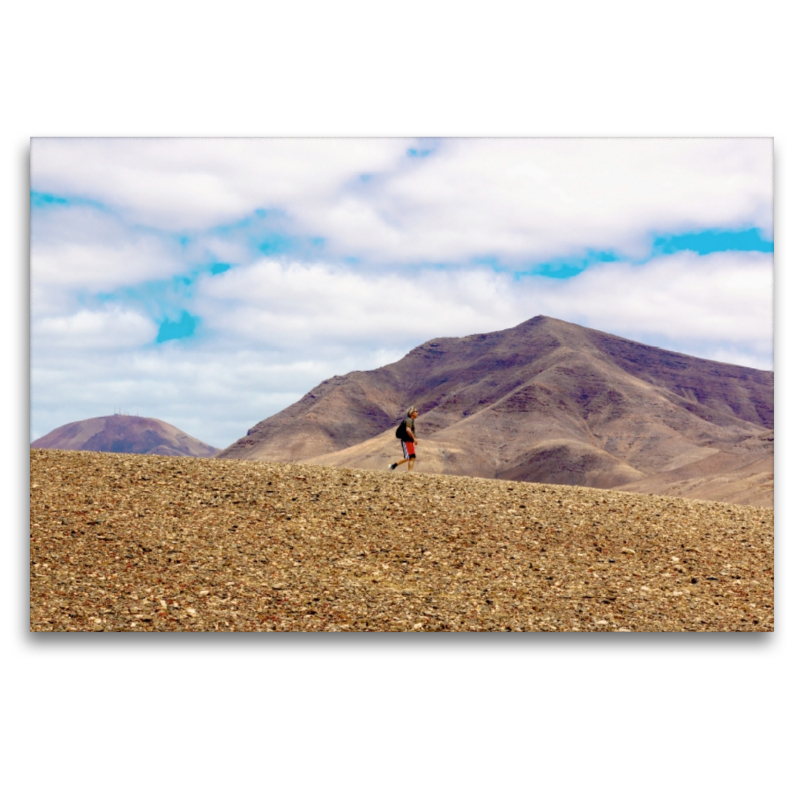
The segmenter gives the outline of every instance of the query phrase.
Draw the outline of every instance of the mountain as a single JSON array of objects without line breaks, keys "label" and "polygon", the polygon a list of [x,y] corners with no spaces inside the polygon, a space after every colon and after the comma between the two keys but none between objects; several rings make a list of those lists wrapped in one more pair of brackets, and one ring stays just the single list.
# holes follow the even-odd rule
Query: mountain
[{"label": "mountain", "polygon": [[[218,455],[222,458],[319,463],[384,469],[400,452],[392,431],[410,404],[418,406],[419,471],[608,488],[630,485],[646,492],[674,493],[691,481],[697,493],[708,478],[726,479],[741,496],[771,494],[774,373],[679,354],[540,315],[508,330],[459,338],[434,339],[418,347],[392,365],[326,380],[290,407],[262,421]],[[748,473],[747,466],[758,462],[765,468]]]},{"label": "mountain", "polygon": [[115,415],[89,419],[64,425],[31,443],[30,447],[34,448],[161,455],[211,457],[218,453],[219,449],[206,444],[161,420],[128,415]]}]

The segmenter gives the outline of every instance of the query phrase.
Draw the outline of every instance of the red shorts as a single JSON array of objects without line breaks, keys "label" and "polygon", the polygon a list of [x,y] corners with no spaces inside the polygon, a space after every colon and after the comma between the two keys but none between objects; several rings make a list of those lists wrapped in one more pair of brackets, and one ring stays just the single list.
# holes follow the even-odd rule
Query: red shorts
[{"label": "red shorts", "polygon": [[403,455],[405,459],[416,459],[415,450],[415,445],[413,441],[403,441],[402,443]]}]

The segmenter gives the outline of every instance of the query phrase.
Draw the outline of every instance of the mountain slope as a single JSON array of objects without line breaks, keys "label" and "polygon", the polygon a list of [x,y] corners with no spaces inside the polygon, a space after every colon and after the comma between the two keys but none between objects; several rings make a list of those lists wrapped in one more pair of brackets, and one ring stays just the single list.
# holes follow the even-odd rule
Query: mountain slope
[{"label": "mountain slope", "polygon": [[115,414],[66,424],[31,443],[30,448],[52,449],[182,456],[211,457],[217,454],[219,450],[190,436],[174,426],[157,419]]},{"label": "mountain slope", "polygon": [[[394,364],[367,372],[356,372],[325,381],[292,406],[265,420],[220,454],[224,458],[289,461],[386,468],[387,459],[396,460],[398,447],[391,430],[410,403],[418,406],[419,470],[601,487],[619,486],[701,462],[716,453],[735,450],[739,443],[771,430],[773,422],[773,373],[677,354],[547,317],[536,317],[508,330],[459,338],[436,339],[422,345]],[[738,467],[743,467],[748,454],[738,453]]]}]

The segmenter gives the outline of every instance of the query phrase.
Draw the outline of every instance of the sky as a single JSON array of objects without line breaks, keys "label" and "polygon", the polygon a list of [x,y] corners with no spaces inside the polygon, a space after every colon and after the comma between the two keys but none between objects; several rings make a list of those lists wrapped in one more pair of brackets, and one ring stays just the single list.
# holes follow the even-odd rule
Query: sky
[{"label": "sky", "polygon": [[66,423],[121,411],[161,419],[214,446],[227,447],[257,422],[283,409],[328,377],[390,364],[427,339],[500,330],[542,314],[691,355],[763,369],[773,369],[773,163],[771,138],[626,139],[468,138],[127,139],[33,138],[31,145],[31,441]]}]

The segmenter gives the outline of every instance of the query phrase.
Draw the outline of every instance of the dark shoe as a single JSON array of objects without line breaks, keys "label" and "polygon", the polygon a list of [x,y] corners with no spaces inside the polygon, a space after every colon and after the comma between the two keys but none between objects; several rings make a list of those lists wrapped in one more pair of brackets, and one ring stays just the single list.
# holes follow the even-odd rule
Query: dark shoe
[{"label": "dark shoe", "polygon": [[392,470],[396,469],[397,465],[397,463],[393,463],[389,465],[389,469]]}]

